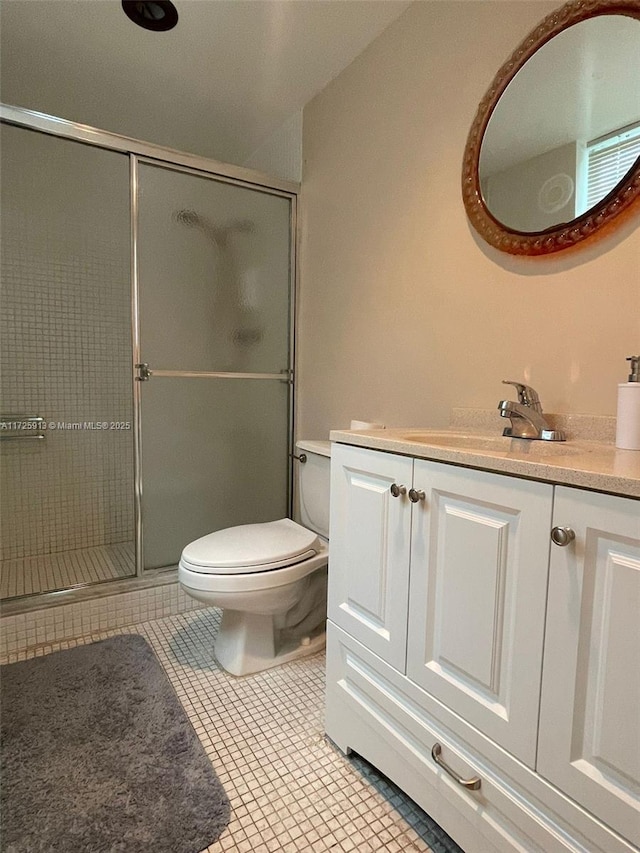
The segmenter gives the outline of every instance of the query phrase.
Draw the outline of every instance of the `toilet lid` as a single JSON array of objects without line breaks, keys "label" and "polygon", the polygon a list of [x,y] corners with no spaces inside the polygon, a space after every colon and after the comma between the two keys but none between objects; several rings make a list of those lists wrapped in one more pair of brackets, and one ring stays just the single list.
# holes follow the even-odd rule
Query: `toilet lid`
[{"label": "toilet lid", "polygon": [[216,573],[232,573],[265,571],[298,563],[315,555],[321,549],[318,535],[287,518],[271,522],[237,526],[217,531],[200,538],[186,546],[182,553],[181,563],[193,567],[196,571]]}]

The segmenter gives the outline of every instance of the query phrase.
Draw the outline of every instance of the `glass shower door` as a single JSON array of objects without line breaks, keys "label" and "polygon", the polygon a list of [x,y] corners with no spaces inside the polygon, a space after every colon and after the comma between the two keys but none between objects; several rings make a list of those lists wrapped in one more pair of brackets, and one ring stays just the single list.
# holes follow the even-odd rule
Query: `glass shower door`
[{"label": "glass shower door", "polygon": [[123,154],[3,123],[0,133],[2,203],[1,246],[2,310],[0,317],[0,522],[0,598],[15,598],[126,578],[134,574],[133,435],[131,324],[129,157]]},{"label": "glass shower door", "polygon": [[234,525],[273,520],[287,515],[289,500],[289,460],[291,253],[291,199],[286,196],[221,181],[199,174],[140,161],[138,165],[137,265],[140,347],[140,362],[148,364],[150,374],[142,367],[140,380],[141,502],[143,541],[143,565],[145,569],[176,565],[183,547],[194,539],[218,529]]}]

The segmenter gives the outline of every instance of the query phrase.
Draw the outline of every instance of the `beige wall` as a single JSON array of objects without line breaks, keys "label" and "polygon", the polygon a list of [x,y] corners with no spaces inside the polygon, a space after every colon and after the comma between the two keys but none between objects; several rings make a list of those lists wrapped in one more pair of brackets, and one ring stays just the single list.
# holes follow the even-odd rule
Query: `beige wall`
[{"label": "beige wall", "polygon": [[330,428],[347,426],[353,417],[398,425],[445,426],[452,406],[494,407],[505,392],[500,379],[522,379],[537,387],[546,411],[615,414],[616,383],[626,379],[624,358],[640,349],[640,233],[637,216],[607,240],[567,256],[525,260],[501,254],[482,244],[467,222],[460,194],[460,167],[467,133],[478,103],[502,61],[535,24],[558,4],[543,2],[417,2],[305,108],[299,314],[297,435],[312,438],[325,437]]},{"label": "beige wall", "polygon": [[298,110],[288,118],[282,126],[273,134],[249,157],[241,165],[275,176],[298,182],[302,179],[302,110]]}]

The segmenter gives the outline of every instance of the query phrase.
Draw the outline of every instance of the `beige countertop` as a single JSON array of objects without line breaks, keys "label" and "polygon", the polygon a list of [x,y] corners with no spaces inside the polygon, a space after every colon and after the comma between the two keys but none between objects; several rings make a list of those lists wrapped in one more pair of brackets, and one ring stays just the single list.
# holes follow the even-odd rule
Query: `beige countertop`
[{"label": "beige countertop", "polygon": [[636,498],[640,498],[640,451],[619,450],[609,441],[598,441],[570,438],[565,442],[532,441],[502,437],[500,423],[495,428],[479,430],[459,419],[457,423],[465,423],[450,429],[400,428],[364,431],[334,430],[330,433],[331,441],[511,475]]}]

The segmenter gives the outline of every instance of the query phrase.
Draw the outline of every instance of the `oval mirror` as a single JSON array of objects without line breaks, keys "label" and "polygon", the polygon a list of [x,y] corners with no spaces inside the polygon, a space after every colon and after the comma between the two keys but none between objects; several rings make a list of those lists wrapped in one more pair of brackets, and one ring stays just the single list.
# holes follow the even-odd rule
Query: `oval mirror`
[{"label": "oval mirror", "polygon": [[467,141],[463,169],[463,198],[470,221],[481,236],[494,247],[513,254],[538,255],[562,250],[594,235],[640,197],[640,0],[574,0],[547,17],[519,46],[494,79],[477,112]]}]

